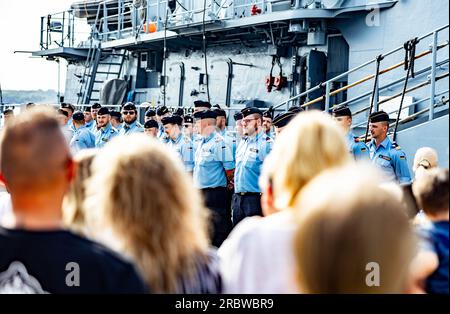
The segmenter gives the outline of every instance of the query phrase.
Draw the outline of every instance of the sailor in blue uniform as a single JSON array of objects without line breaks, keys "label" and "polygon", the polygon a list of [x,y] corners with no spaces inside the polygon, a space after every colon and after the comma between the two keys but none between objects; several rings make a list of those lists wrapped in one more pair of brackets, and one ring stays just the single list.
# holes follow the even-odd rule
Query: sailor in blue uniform
[{"label": "sailor in blue uniform", "polygon": [[199,112],[206,110],[208,110],[212,108],[212,105],[207,101],[197,100],[195,101],[194,102],[194,113]]},{"label": "sailor in blue uniform", "polygon": [[156,120],[148,120],[148,121],[144,123],[144,132],[146,135],[154,138],[157,139],[158,129],[159,131],[159,126]]},{"label": "sailor in blue uniform", "polygon": [[195,164],[193,173],[194,185],[202,191],[206,205],[212,212],[213,222],[213,229],[212,244],[218,248],[228,235],[231,229],[231,215],[227,205],[227,186],[229,190],[233,189],[233,178],[235,165],[230,147],[226,145],[224,138],[217,133],[216,128],[216,112],[209,110],[194,113],[194,118],[199,120],[198,124],[201,141],[195,152]]},{"label": "sailor in blue uniform", "polygon": [[121,130],[119,132],[120,135],[128,135],[134,133],[140,133],[144,132],[144,130],[142,126],[137,120],[138,119],[137,110],[136,106],[131,102],[127,102],[123,107],[121,112],[124,123]]},{"label": "sailor in blue uniform", "polygon": [[167,144],[178,156],[183,163],[186,171],[192,174],[194,167],[194,146],[191,140],[183,135],[181,131],[181,128],[183,120],[181,116],[175,115],[171,116],[162,118],[162,123],[164,127],[165,132],[169,140]]},{"label": "sailor in blue uniform", "polygon": [[275,129],[275,137],[279,135],[286,126],[292,119],[296,117],[297,113],[298,112],[289,111],[287,112],[281,113],[276,116],[273,121],[273,125]]},{"label": "sailor in blue uniform", "polygon": [[92,105],[91,112],[92,120],[93,118],[94,122],[92,126],[91,131],[95,135],[99,128],[97,125],[97,115],[98,111],[103,107],[98,103],[96,103]]},{"label": "sailor in blue uniform", "polygon": [[164,117],[168,117],[170,114],[169,109],[165,106],[161,106],[156,109],[156,121],[158,122],[159,126],[158,134],[157,136],[160,141],[164,143],[168,143],[169,140],[164,130],[164,128],[162,124],[162,120]]},{"label": "sailor in blue uniform", "polygon": [[333,117],[336,121],[343,129],[346,133],[346,140],[348,145],[349,151],[354,157],[357,160],[363,160],[361,159],[369,160],[369,150],[363,141],[360,141],[359,137],[355,136],[351,131],[352,121],[352,114],[347,105],[343,105],[333,107],[332,112]]},{"label": "sailor in blue uniform", "polygon": [[86,106],[83,111],[85,122],[85,127],[86,127],[92,131],[93,125],[97,123],[95,121],[92,117],[91,110],[92,110],[91,106]]},{"label": "sailor in blue uniform", "polygon": [[275,136],[272,129],[273,127],[274,110],[273,107],[270,107],[269,109],[263,112],[263,122],[262,126],[265,134],[273,139]]},{"label": "sailor in blue uniform", "polygon": [[144,119],[144,123],[150,120],[155,120],[156,122],[156,112],[155,110],[150,108],[151,109],[148,109],[145,113]]},{"label": "sailor in blue uniform", "polygon": [[95,147],[95,137],[86,125],[85,118],[84,114],[80,111],[73,113],[72,119],[74,130],[75,130],[72,138],[70,144],[70,148],[73,155],[80,151],[84,149],[89,149]]},{"label": "sailor in blue uniform", "polygon": [[113,128],[110,122],[110,113],[108,107],[103,107],[98,110],[97,115],[97,124],[98,130],[95,134],[95,147],[100,148],[102,147],[114,137],[119,135],[119,132]]},{"label": "sailor in blue uniform", "polygon": [[261,191],[258,182],[264,160],[268,155],[272,149],[273,141],[265,132],[262,123],[263,112],[256,107],[242,109],[243,118],[242,123],[245,137],[241,140],[237,149],[236,158],[235,185],[235,193],[232,200],[233,226],[235,226],[243,219],[250,216],[262,216],[261,199]]},{"label": "sailor in blue uniform", "polygon": [[123,127],[122,119],[122,115],[120,112],[116,111],[110,111],[111,120],[110,121],[112,126],[119,132]]},{"label": "sailor in blue uniform", "polygon": [[389,127],[389,115],[383,111],[371,113],[369,120],[369,128],[372,138],[372,139],[369,145],[370,156],[372,163],[378,166],[384,173],[387,179],[392,181],[396,181],[400,183],[408,183],[411,181],[411,177],[405,153],[397,144],[392,142],[387,135]]},{"label": "sailor in blue uniform", "polygon": [[68,121],[66,127],[72,131],[73,132],[75,131],[72,117],[75,111],[75,107],[71,104],[67,103],[62,103],[60,107],[60,110],[67,112],[68,116]]}]

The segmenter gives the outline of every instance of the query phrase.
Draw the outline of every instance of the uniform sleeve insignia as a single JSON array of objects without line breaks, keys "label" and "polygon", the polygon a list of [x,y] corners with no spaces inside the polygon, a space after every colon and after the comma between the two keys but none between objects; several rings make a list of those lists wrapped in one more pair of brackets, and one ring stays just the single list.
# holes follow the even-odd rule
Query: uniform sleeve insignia
[{"label": "uniform sleeve insignia", "polygon": [[355,143],[359,143],[360,141],[361,140],[357,137],[355,137],[354,140]]},{"label": "uniform sleeve insignia", "polygon": [[259,151],[258,149],[254,148],[250,148],[250,151],[256,153],[260,152]]},{"label": "uniform sleeve insignia", "polygon": [[406,156],[402,155],[401,154],[399,158],[402,160],[406,160]]},{"label": "uniform sleeve insignia", "polygon": [[378,157],[388,161],[391,161],[391,158],[387,156],[382,155],[378,155],[380,156]]},{"label": "uniform sleeve insignia", "polygon": [[361,150],[363,152],[367,150],[365,147],[362,147]]}]

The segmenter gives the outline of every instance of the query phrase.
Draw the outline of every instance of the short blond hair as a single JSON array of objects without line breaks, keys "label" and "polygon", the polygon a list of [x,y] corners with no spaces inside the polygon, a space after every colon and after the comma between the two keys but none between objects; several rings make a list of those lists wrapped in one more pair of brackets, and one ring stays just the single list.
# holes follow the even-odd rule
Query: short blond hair
[{"label": "short blond hair", "polygon": [[141,134],[135,134],[125,137],[117,137],[105,146],[96,157],[93,164],[93,176],[88,182],[88,191],[87,208],[100,207],[100,218],[104,220],[121,242],[126,253],[133,258],[152,292],[161,293],[177,293],[179,279],[194,275],[196,264],[202,257],[206,258],[209,245],[207,225],[208,213],[204,207],[199,192],[193,187],[192,180],[185,172],[181,161],[172,154],[169,149],[155,139],[149,138]]},{"label": "short blond hair", "polygon": [[[303,293],[400,293],[405,292],[409,265],[414,253],[414,242],[412,232],[402,203],[392,194],[379,186],[380,178],[375,169],[367,166],[357,165],[327,171],[320,175],[304,188],[296,200],[296,207],[298,215],[298,230],[295,235],[294,246],[299,287]],[[380,286],[370,286],[367,282],[367,277],[372,269],[373,262],[380,266]]]},{"label": "short blond hair", "polygon": [[346,144],[343,131],[329,115],[314,110],[300,113],[294,120],[292,120],[276,140],[271,156],[267,160],[267,165],[263,165],[263,173],[260,181],[263,186],[269,181],[273,182],[273,188],[275,207],[280,210],[291,207],[297,195],[308,182],[322,171],[329,168],[343,165],[351,160],[349,151]]}]

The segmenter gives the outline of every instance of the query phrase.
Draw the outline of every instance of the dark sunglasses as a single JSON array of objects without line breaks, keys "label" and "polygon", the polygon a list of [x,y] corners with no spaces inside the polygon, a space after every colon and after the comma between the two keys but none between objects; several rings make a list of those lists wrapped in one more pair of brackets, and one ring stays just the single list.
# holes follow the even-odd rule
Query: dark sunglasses
[{"label": "dark sunglasses", "polygon": [[133,111],[122,111],[122,114],[125,115],[133,115],[136,113]]}]

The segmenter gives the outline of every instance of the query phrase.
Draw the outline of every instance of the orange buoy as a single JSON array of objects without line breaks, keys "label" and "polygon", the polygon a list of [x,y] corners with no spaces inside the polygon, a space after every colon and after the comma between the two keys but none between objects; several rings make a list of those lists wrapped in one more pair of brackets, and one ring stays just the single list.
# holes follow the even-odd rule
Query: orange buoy
[{"label": "orange buoy", "polygon": [[147,23],[143,25],[143,31],[146,33],[152,33],[156,32],[156,24],[154,23]]}]

